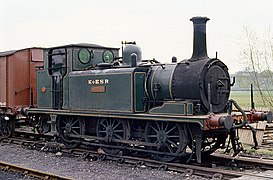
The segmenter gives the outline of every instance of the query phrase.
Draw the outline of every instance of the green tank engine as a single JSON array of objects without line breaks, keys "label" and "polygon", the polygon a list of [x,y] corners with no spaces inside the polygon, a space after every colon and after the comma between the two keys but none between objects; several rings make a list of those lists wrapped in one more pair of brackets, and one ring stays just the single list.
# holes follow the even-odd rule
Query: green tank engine
[{"label": "green tank engine", "polygon": [[[230,77],[226,65],[220,60],[216,58],[208,58],[206,44],[206,22],[210,19],[203,17],[196,17],[191,19],[194,26],[194,35],[193,54],[191,58],[178,62],[174,56],[171,63],[162,64],[155,60],[143,60],[140,48],[134,43],[126,43],[122,51],[122,57],[119,57],[119,49],[106,47],[90,44],[80,44],[55,47],[45,50],[44,57],[44,68],[37,71],[37,85],[38,107],[29,110],[29,114],[36,116],[39,120],[38,126],[45,133],[51,131],[69,147],[74,147],[86,139],[92,139],[104,145],[103,150],[108,153],[118,153],[120,147],[131,149],[131,145],[138,147],[133,150],[148,152],[161,161],[171,161],[186,154],[186,147],[190,148],[197,161],[201,163],[201,154],[213,152],[224,144],[229,132],[233,133],[233,142],[235,146],[234,119],[231,115],[231,105],[227,106],[230,90]],[[246,120],[245,115],[240,126],[244,125]],[[230,113],[219,114],[228,111]],[[140,147],[147,147],[147,150]]]}]

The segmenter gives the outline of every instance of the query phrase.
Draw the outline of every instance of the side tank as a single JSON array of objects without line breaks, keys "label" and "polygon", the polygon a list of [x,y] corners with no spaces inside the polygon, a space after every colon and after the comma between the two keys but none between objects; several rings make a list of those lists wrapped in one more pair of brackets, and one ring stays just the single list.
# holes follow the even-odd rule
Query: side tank
[{"label": "side tank", "polygon": [[216,113],[224,111],[230,92],[230,78],[227,66],[220,60],[216,58],[209,58],[207,54],[206,43],[206,23],[209,19],[205,17],[195,17],[190,20],[193,21],[194,29],[193,54],[191,58],[187,60],[184,60],[176,64],[169,64],[151,67],[150,75],[146,85],[148,94],[149,94],[150,98],[156,101],[172,100],[181,99],[194,100],[200,103],[203,113],[207,113],[211,107],[212,112]]}]

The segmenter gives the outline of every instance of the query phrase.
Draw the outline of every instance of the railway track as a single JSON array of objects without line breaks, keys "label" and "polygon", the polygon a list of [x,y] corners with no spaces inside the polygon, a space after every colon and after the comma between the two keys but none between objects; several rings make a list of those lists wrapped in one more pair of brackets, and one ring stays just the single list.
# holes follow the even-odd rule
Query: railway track
[{"label": "railway track", "polygon": [[61,176],[60,176],[46,172],[40,171],[33,169],[12,164],[0,161],[0,168],[5,171],[10,171],[15,172],[28,176],[40,179],[49,180],[72,180],[72,179],[67,177]]},{"label": "railway track", "polygon": [[[83,149],[75,149],[73,150],[67,150],[69,151],[63,150],[62,152],[70,155],[72,154],[76,156],[80,156],[85,159],[90,160],[88,159],[95,160],[107,160],[112,161],[118,163],[123,163],[130,164],[134,166],[156,168],[160,170],[164,170],[177,172],[182,174],[186,177],[189,177],[193,175],[198,176],[206,177],[212,179],[227,179],[238,178],[244,176],[250,176],[254,178],[273,179],[273,177],[268,175],[254,174],[253,173],[241,172],[237,170],[225,170],[220,167],[216,168],[212,168],[198,165],[185,164],[177,163],[167,163],[149,159],[129,156],[114,155],[106,154],[102,154],[98,152],[92,151],[87,151]],[[256,160],[256,165],[258,165],[264,170],[270,170],[273,166],[273,161],[269,162],[260,161],[259,165]],[[228,157],[223,156],[223,159],[218,155],[218,164]],[[253,162],[254,160],[250,158],[249,162]],[[247,161],[245,160],[242,162],[246,163]],[[268,165],[265,167],[264,165]],[[215,158],[214,161],[215,163]]]},{"label": "railway track", "polygon": [[243,176],[239,174],[234,174],[234,172],[232,171],[221,171],[219,174],[219,168],[218,170],[206,167],[202,167],[197,165],[193,165],[177,163],[166,163],[158,161],[145,158],[134,157],[130,156],[122,156],[106,154],[101,154],[97,152],[89,151],[90,152],[75,150],[72,154],[81,155],[84,159],[107,160],[112,161],[118,163],[124,163],[134,165],[132,166],[145,167],[154,168],[160,170],[177,172],[183,174],[184,177],[199,176],[206,177],[212,179],[228,179],[235,178]]},{"label": "railway track", "polygon": [[245,172],[241,172],[234,167],[252,166],[259,167],[262,171],[267,170],[273,170],[273,160],[266,160],[256,159],[248,157],[232,157],[225,155],[218,155],[214,154],[211,158],[210,163],[217,164],[223,164],[224,161],[226,166],[234,165],[231,170],[227,170],[222,167],[213,168],[209,167],[212,164],[200,165],[175,163],[166,163],[162,162],[141,157],[135,157],[123,155],[115,155],[107,154],[101,151],[94,150],[90,150],[90,147],[83,146],[82,148],[72,149],[60,148],[57,143],[52,142],[48,143],[42,140],[38,141],[32,134],[32,138],[25,139],[22,135],[20,138],[16,138],[0,139],[0,142],[5,143],[9,143],[26,146],[31,149],[42,150],[53,152],[59,152],[67,156],[81,157],[86,160],[101,160],[99,161],[107,160],[112,161],[118,163],[123,163],[130,164],[134,166],[146,167],[155,168],[161,170],[165,170],[177,172],[182,174],[186,177],[190,177],[194,175],[199,176],[205,177],[213,179],[228,179],[237,178],[243,176],[249,176],[259,178],[269,179],[273,179],[273,177],[250,173]]},{"label": "railway track", "polygon": [[212,162],[213,163],[221,164],[227,167],[234,168],[238,168],[249,169],[254,168],[264,170],[273,170],[273,159],[269,158],[260,157],[256,156],[244,155],[244,154],[233,157],[228,155],[222,154],[218,154],[214,153],[216,154],[211,155],[210,159]]}]

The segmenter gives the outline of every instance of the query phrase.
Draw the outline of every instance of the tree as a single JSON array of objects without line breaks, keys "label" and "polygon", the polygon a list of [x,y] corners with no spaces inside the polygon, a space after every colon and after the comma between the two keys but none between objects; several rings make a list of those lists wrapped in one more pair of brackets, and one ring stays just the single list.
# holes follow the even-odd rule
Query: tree
[{"label": "tree", "polygon": [[256,33],[248,28],[244,28],[243,39],[241,46],[242,46],[241,51],[241,57],[244,62],[246,62],[248,71],[251,75],[255,88],[258,92],[262,99],[264,106],[268,107],[273,108],[273,71],[272,73],[273,65],[273,37],[270,31],[267,32],[265,37]]}]

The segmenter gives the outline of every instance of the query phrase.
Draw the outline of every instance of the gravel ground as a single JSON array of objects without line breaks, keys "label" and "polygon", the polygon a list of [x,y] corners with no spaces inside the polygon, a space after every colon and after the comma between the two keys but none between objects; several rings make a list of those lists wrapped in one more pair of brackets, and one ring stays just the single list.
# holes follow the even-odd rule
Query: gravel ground
[{"label": "gravel ground", "polygon": [[22,175],[18,173],[3,171],[0,170],[0,180],[35,180],[35,178],[33,178],[26,176]]},{"label": "gravel ground", "polygon": [[[30,150],[16,145],[0,143],[0,161],[11,163],[30,168],[38,170],[44,171],[78,180],[92,179],[105,180],[105,179],[112,180],[126,180],[135,180],[156,179],[160,180],[187,179],[204,179],[206,178],[194,177],[184,177],[182,174],[170,171],[161,171],[153,169],[147,168],[137,167],[133,167],[129,165],[123,164],[117,164],[112,162],[106,161],[86,161],[80,158],[72,158],[64,156],[58,156],[57,154],[41,152],[40,151]],[[0,179],[2,179],[2,173],[0,170]]]}]

